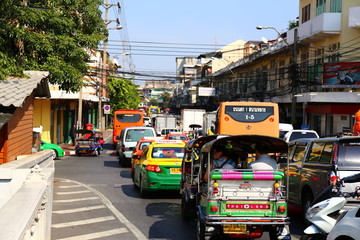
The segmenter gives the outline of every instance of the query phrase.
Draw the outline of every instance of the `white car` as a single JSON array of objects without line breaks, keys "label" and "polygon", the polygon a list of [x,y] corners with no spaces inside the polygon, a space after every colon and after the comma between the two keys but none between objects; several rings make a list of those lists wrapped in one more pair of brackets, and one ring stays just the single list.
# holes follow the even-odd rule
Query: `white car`
[{"label": "white car", "polygon": [[279,132],[280,138],[284,138],[285,134],[289,131],[293,130],[294,129],[292,124],[286,123],[279,123]]},{"label": "white car", "polygon": [[291,130],[286,133],[283,139],[287,142],[290,142],[298,139],[307,138],[319,138],[319,136],[317,132],[313,130],[308,130],[294,129],[296,130]]},{"label": "white car", "polygon": [[117,142],[116,149],[117,153],[119,157],[119,162],[122,166],[123,167],[129,166],[131,165],[131,161],[132,153],[138,141],[144,137],[156,137],[156,133],[153,127],[129,127],[122,129],[122,130]]}]

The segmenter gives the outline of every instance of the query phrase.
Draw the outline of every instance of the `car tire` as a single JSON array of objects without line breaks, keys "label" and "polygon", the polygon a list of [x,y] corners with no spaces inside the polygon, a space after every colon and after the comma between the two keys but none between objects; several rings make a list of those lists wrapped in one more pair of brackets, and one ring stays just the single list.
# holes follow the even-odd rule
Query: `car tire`
[{"label": "car tire", "polygon": [[302,213],[304,217],[305,217],[307,210],[311,207],[312,203],[314,200],[313,194],[308,190],[309,191],[305,191],[303,195],[301,203],[302,203]]},{"label": "car tire", "polygon": [[81,152],[77,150],[76,153],[77,156],[81,156],[83,154]]},{"label": "car tire", "polygon": [[58,154],[56,150],[52,149],[52,160],[58,159]]},{"label": "car tire", "polygon": [[142,198],[146,198],[148,195],[148,191],[144,189],[142,181],[142,178],[140,178],[139,183],[140,187],[139,185],[140,195]]},{"label": "car tire", "polygon": [[198,213],[197,216],[197,221],[196,230],[197,240],[205,240],[205,233],[206,227]]}]

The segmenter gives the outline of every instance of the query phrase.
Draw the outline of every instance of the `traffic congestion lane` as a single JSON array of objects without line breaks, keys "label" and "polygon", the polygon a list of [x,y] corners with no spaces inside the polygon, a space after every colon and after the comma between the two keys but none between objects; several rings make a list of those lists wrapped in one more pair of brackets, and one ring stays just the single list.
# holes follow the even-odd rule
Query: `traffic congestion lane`
[{"label": "traffic congestion lane", "polygon": [[[168,239],[176,240],[187,239],[196,239],[196,224],[192,221],[188,222],[182,220],[180,210],[180,199],[177,194],[164,192],[153,194],[146,198],[141,198],[138,189],[133,185],[129,168],[120,168],[116,156],[112,155],[111,145],[99,156],[87,157],[66,156],[60,160],[56,161],[55,181],[54,185],[53,224],[52,239],[93,239],[96,235],[100,239]],[[299,227],[298,216],[291,216],[291,227],[292,239],[299,239],[302,231]],[[133,227],[127,227],[125,222],[130,222],[143,236],[139,238],[131,231]],[[81,209],[76,212],[57,212],[67,209]],[[122,222],[116,217],[118,212],[125,218]],[[268,239],[265,234],[260,240]],[[72,204],[69,199],[75,199]],[[102,199],[99,195],[107,196]],[[106,207],[97,207],[102,204]],[[68,200],[58,202],[55,200]],[[70,192],[65,194],[61,192]]]}]

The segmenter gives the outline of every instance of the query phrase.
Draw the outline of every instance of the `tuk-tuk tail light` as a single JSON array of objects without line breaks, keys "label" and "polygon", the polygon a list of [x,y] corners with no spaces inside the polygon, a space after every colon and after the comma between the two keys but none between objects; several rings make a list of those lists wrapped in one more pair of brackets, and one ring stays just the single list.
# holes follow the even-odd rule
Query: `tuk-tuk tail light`
[{"label": "tuk-tuk tail light", "polygon": [[287,212],[287,206],[285,205],[279,205],[277,209],[278,213],[281,213],[282,214]]},{"label": "tuk-tuk tail light", "polygon": [[210,211],[214,213],[218,212],[219,208],[218,205],[211,205],[210,207]]}]

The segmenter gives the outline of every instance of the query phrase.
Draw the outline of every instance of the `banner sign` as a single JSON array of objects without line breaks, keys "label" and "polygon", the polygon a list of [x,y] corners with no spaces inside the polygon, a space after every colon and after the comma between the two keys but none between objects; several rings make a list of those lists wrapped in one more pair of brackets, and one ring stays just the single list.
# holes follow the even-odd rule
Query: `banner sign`
[{"label": "banner sign", "polygon": [[205,87],[199,87],[198,90],[198,96],[216,96],[216,93],[215,88]]},{"label": "banner sign", "polygon": [[342,62],[340,63],[327,63],[323,65],[323,88],[360,88],[360,62]]}]

